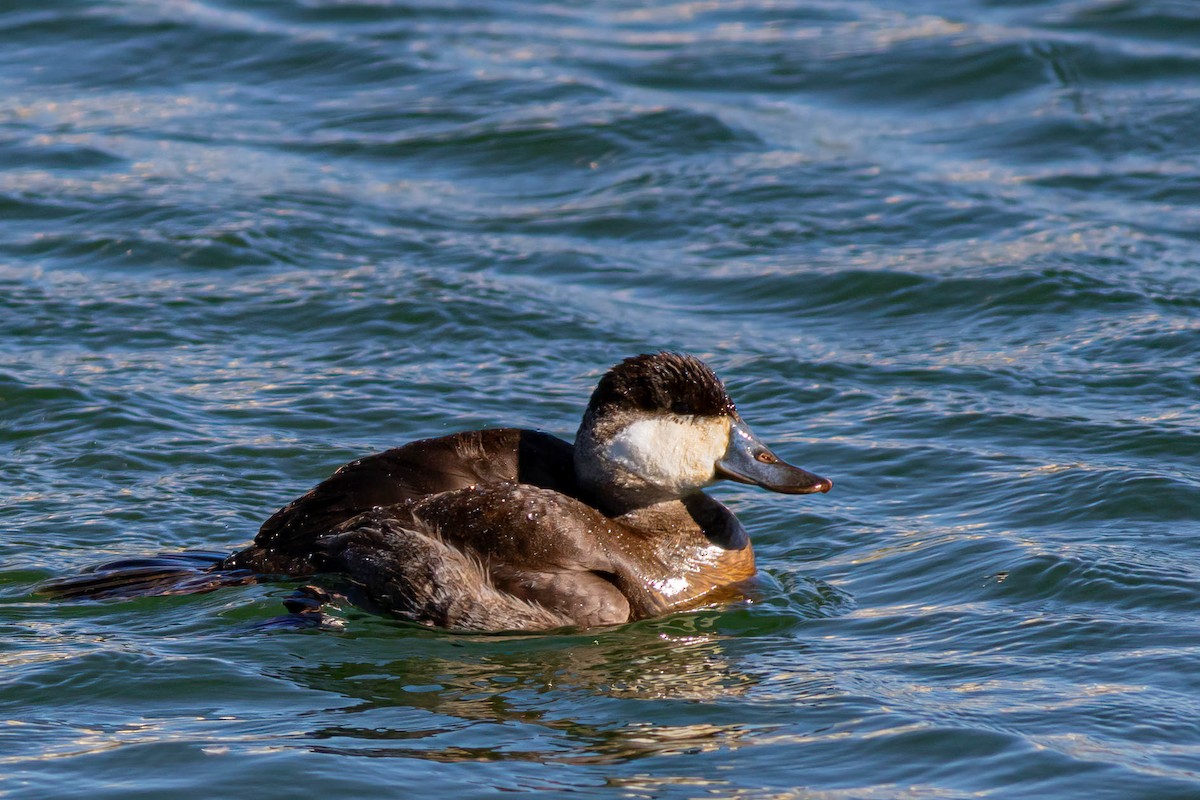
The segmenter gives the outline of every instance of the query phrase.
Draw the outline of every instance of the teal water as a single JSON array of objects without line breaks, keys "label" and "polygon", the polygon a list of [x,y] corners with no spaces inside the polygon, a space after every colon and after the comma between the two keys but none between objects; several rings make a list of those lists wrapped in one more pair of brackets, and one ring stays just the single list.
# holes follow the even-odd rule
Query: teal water
[{"label": "teal water", "polygon": [[[3,672],[0,793],[17,798],[303,797],[904,798],[1196,798],[1200,789],[1200,12],[1192,2],[913,0],[566,3],[407,2],[61,2],[0,5],[0,656]],[[748,422],[786,458],[836,480],[831,495],[795,499],[731,485],[714,490],[747,524],[772,587],[760,601],[574,636],[458,636],[420,630],[346,608],[335,631],[275,628],[289,585],[231,587],[203,595],[86,604],[50,602],[32,592],[37,583],[106,559],[193,548],[232,551],[274,510],[349,459],[410,440],[478,426],[532,426],[570,437],[596,376],[621,357],[666,347],[703,355],[725,379]]]}]

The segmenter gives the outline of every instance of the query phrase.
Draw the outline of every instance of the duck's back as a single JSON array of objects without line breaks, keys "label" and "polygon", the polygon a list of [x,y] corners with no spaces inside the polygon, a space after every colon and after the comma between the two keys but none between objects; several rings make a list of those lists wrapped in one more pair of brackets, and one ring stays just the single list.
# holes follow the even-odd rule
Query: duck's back
[{"label": "duck's back", "polygon": [[275,513],[262,526],[252,546],[228,558],[226,567],[252,569],[258,572],[302,575],[311,573],[318,566],[311,561],[315,541],[351,518],[375,508],[400,505],[452,490],[504,482],[534,485],[575,497],[579,494],[574,471],[572,445],[551,435],[531,430],[507,428],[464,432],[415,442],[345,464],[326,480]]}]

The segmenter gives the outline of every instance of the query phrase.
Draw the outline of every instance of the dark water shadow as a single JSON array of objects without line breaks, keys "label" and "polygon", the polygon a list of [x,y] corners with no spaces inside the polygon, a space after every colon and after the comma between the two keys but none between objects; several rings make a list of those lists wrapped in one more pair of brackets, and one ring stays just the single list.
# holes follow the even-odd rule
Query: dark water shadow
[{"label": "dark water shadow", "polygon": [[348,724],[325,724],[311,731],[310,750],[352,756],[417,758],[440,762],[527,761],[541,763],[582,764],[620,763],[650,756],[736,747],[753,726],[723,722],[703,708],[743,696],[765,678],[726,652],[727,635],[711,632],[721,612],[702,612],[597,632],[531,636],[461,636],[411,629],[401,642],[410,653],[400,658],[373,658],[381,645],[394,654],[395,640],[377,639],[355,659],[287,670],[284,679],[359,701],[337,712]]}]

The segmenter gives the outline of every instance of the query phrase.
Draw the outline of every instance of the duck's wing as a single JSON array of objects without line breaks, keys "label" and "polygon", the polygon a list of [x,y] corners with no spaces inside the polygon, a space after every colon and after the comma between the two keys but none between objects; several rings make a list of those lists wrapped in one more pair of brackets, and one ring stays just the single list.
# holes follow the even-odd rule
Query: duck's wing
[{"label": "duck's wing", "polygon": [[618,567],[606,543],[613,534],[608,520],[599,512],[559,492],[530,485],[503,483],[445,492],[411,504],[373,509],[347,521],[316,543],[323,570],[347,576],[381,610],[415,621],[453,629],[482,631],[545,630],[567,626],[589,627],[623,623],[630,619],[630,603],[613,581]]},{"label": "duck's wing", "polygon": [[312,559],[315,540],[349,519],[377,507],[403,506],[433,495],[462,488],[506,482],[531,484],[573,495],[577,494],[572,445],[551,435],[535,431],[509,428],[467,432],[422,440],[345,464],[326,480],[275,513],[263,524],[252,546],[230,557],[224,566],[264,572],[301,575],[313,572],[317,566]]},{"label": "duck's wing", "polygon": [[391,513],[391,509],[374,509],[350,520],[319,543],[326,568],[350,579],[372,608],[416,623],[463,631],[550,630],[575,624],[573,618],[495,587],[487,568],[477,557]]}]

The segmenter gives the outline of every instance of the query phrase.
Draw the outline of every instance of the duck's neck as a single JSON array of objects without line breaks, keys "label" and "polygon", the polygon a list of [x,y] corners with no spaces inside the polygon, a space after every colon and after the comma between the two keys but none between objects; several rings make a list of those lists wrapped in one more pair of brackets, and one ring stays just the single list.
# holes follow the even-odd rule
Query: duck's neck
[{"label": "duck's neck", "polygon": [[697,491],[681,498],[672,498],[652,503],[625,507],[620,513],[612,515],[614,519],[629,528],[642,532],[667,552],[689,547],[698,548],[717,547],[724,550],[741,550],[749,547],[749,536],[735,516],[723,504],[701,492]]}]

